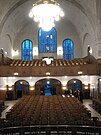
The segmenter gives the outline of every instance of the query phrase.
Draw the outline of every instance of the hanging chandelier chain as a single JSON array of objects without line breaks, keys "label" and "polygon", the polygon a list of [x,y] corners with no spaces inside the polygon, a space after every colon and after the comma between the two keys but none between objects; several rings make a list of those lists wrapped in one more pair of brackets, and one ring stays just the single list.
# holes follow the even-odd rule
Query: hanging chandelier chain
[{"label": "hanging chandelier chain", "polygon": [[41,4],[46,4],[44,3],[50,4],[54,4],[59,5],[59,3],[55,0],[40,0],[38,1],[34,4],[32,5],[35,6]]}]

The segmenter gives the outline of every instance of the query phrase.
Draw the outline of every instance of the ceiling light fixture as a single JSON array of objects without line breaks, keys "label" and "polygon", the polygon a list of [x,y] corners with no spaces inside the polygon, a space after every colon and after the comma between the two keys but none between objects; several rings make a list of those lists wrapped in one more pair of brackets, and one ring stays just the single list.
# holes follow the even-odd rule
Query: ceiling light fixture
[{"label": "ceiling light fixture", "polygon": [[78,71],[78,73],[80,76],[83,72],[82,71]]},{"label": "ceiling light fixture", "polygon": [[58,3],[54,0],[41,0],[37,1],[34,5],[33,3],[33,8],[30,10],[29,17],[34,19],[35,22],[39,22],[39,27],[40,27],[45,31],[50,31],[55,25],[54,21],[55,23],[55,21],[59,21],[61,17],[65,16],[64,15],[64,12],[63,11],[60,7],[59,3]]},{"label": "ceiling light fixture", "polygon": [[14,75],[17,76],[20,74],[16,72],[15,71]]},{"label": "ceiling light fixture", "polygon": [[46,75],[50,75],[50,72],[47,72]]}]

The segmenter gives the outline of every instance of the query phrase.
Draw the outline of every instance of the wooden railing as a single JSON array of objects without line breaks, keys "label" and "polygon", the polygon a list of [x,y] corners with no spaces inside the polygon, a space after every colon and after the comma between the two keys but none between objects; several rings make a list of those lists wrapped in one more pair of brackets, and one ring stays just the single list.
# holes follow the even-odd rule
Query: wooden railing
[{"label": "wooden railing", "polygon": [[100,127],[92,126],[88,126],[72,125],[34,125],[32,126],[26,126],[10,127],[0,128],[0,135],[16,135],[14,134],[21,135],[101,135],[101,127],[99,126]]}]

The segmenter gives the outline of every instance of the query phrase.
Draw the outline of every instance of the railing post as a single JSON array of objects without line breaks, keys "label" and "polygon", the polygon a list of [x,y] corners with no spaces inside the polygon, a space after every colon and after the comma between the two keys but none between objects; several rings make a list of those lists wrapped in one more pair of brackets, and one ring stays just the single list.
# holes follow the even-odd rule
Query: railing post
[{"label": "railing post", "polygon": [[77,130],[78,129],[74,128],[72,130],[72,135],[76,135],[77,134]]},{"label": "railing post", "polygon": [[46,135],[51,135],[51,133],[49,132],[51,132],[50,128],[46,128]]}]

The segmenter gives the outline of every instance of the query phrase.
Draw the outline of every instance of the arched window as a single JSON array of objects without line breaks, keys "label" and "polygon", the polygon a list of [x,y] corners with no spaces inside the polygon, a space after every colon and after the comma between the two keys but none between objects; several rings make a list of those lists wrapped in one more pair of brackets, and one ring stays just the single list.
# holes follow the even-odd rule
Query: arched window
[{"label": "arched window", "polygon": [[32,60],[33,58],[33,44],[31,40],[27,39],[23,41],[22,44],[22,60],[26,60],[27,61],[28,60]]},{"label": "arched window", "polygon": [[69,39],[65,39],[63,42],[63,59],[66,60],[73,60],[74,58],[74,46],[73,41]]},{"label": "arched window", "polygon": [[52,53],[56,53],[57,49],[57,33],[55,28],[52,28],[50,31],[46,32],[48,31],[44,31],[40,28],[38,32],[38,47],[39,53],[46,53],[47,52]]}]

